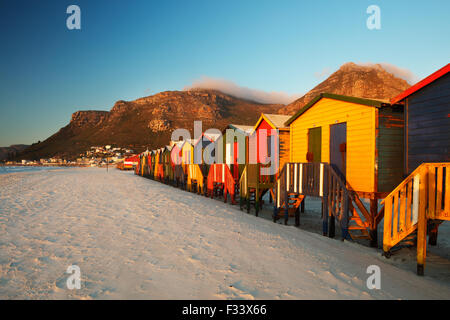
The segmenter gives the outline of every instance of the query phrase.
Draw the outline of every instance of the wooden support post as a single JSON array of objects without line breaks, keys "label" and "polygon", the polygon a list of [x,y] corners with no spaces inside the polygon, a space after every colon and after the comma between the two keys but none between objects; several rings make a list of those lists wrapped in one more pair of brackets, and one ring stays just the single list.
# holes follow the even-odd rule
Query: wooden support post
[{"label": "wooden support post", "polygon": [[335,236],[335,217],[332,213],[329,217],[329,226],[328,235],[330,238],[334,238]]},{"label": "wooden support post", "polygon": [[242,212],[244,203],[244,198],[240,192],[239,205],[240,203],[240,209]]},{"label": "wooden support post", "polygon": [[304,213],[305,207],[305,198],[304,198],[301,203],[300,208],[301,212]]},{"label": "wooden support post", "polygon": [[425,167],[421,170],[420,174],[419,201],[419,213],[418,217],[417,240],[417,274],[424,276],[424,271],[426,255],[426,237],[427,229],[426,206],[426,175],[427,167]]},{"label": "wooden support post", "polygon": [[259,183],[256,184],[255,197],[255,216],[258,216],[260,207],[259,190]]},{"label": "wooden support post", "polygon": [[285,191],[285,200],[284,198],[285,203],[284,218],[284,224],[286,225],[288,224],[289,214],[289,195],[286,189]]},{"label": "wooden support post", "polygon": [[247,191],[246,200],[247,213],[250,213],[250,190],[248,187]]},{"label": "wooden support post", "polygon": [[437,245],[438,227],[438,224],[435,224],[431,229],[429,235],[429,244],[435,246]]},{"label": "wooden support post", "polygon": [[376,217],[378,213],[378,200],[375,196],[375,199],[370,199],[370,215],[371,219],[369,231],[370,242],[370,246],[376,248],[378,247],[378,239],[377,228]]},{"label": "wooden support post", "polygon": [[273,212],[273,222],[276,222],[278,214],[278,210],[279,210],[277,207],[276,200],[274,205]]},{"label": "wooden support post", "polygon": [[[295,215],[295,225],[296,227],[300,226],[300,206],[296,208]],[[303,201],[302,202],[303,204]]]},{"label": "wooden support post", "polygon": [[342,241],[348,238],[349,238],[348,228],[348,224],[349,218],[348,219],[349,213],[348,215],[349,209],[349,196],[346,190],[344,191],[343,192],[342,215],[340,220],[340,224],[342,235]]},{"label": "wooden support post", "polygon": [[[328,230],[329,222],[328,224],[329,214],[329,210],[328,197],[323,197],[322,200],[322,220],[323,236],[327,236],[328,234]],[[303,199],[302,203],[304,201]]]}]

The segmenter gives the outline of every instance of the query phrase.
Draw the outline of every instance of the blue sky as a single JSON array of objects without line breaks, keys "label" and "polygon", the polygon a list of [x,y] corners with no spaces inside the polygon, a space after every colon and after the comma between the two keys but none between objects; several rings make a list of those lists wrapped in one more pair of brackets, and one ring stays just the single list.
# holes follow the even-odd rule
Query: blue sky
[{"label": "blue sky", "polygon": [[[180,90],[205,76],[232,81],[237,85],[265,91],[277,91],[295,94],[306,92],[325,79],[317,74],[336,71],[344,62],[385,62],[411,71],[419,78],[423,78],[449,62],[450,4],[449,0],[409,1],[398,0],[294,1],[229,0],[225,1],[162,1],[136,0],[42,1],[0,0],[0,62],[0,147],[16,143],[30,143],[45,139],[69,122],[71,114],[78,110],[109,110],[117,100],[129,100],[167,90]],[[81,30],[68,30],[66,26],[66,7],[76,3],[81,9]],[[366,26],[366,8],[373,3],[381,8],[381,30],[368,30]]]}]

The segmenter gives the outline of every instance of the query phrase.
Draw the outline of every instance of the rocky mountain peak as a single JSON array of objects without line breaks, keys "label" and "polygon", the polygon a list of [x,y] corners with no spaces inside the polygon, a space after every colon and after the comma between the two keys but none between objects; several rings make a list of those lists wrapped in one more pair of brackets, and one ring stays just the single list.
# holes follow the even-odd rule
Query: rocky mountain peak
[{"label": "rocky mountain peak", "polygon": [[368,65],[360,65],[352,62],[348,62],[343,65],[326,79],[300,98],[280,110],[279,113],[286,114],[293,114],[300,109],[320,93],[332,93],[351,96],[373,99],[387,100],[397,95],[410,87],[410,86],[405,80],[401,79],[386,71],[380,64]]},{"label": "rocky mountain peak", "polygon": [[70,124],[73,126],[79,127],[88,126],[96,126],[100,124],[105,121],[108,117],[109,113],[108,111],[99,111],[89,110],[87,111],[78,111],[73,113],[71,119]]}]

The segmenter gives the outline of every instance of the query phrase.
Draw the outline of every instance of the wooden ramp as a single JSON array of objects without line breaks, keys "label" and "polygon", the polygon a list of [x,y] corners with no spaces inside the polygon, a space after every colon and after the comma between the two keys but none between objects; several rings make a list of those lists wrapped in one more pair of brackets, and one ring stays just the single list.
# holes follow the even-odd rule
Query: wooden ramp
[{"label": "wooden ramp", "polygon": [[436,244],[438,229],[441,222],[450,220],[450,163],[423,163],[415,170],[383,200],[385,208],[384,219],[383,248],[385,257],[390,257],[391,254],[390,249],[406,240],[410,240],[412,234],[417,232],[417,273],[423,276],[426,257],[426,236],[429,235],[429,242],[432,246]]}]

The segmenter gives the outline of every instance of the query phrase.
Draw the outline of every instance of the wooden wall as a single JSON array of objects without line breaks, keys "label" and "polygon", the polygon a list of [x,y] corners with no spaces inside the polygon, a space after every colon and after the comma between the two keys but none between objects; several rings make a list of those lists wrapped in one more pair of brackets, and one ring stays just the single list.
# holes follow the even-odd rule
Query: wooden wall
[{"label": "wooden wall", "polygon": [[280,155],[279,160],[279,170],[280,170],[284,167],[285,163],[289,162],[290,152],[290,131],[288,130],[280,130],[279,133],[279,151]]},{"label": "wooden wall", "polygon": [[376,108],[372,107],[348,102],[326,98],[323,98],[314,105],[297,119],[291,123],[290,127],[291,131],[290,142],[290,161],[295,162],[307,162],[306,156],[308,149],[308,129],[315,127],[322,127],[322,162],[329,162],[329,157],[330,125],[345,122],[347,123],[347,164],[346,171],[347,179],[352,188],[357,191],[371,192],[375,192],[375,140]]},{"label": "wooden wall", "polygon": [[403,172],[404,154],[404,116],[403,107],[385,107],[378,110],[378,123],[379,131],[377,139],[378,161],[378,192],[391,192],[404,178]]},{"label": "wooden wall", "polygon": [[423,162],[450,162],[450,74],[447,74],[425,87],[409,96],[406,100],[407,127],[406,146],[406,151],[407,157],[405,165],[405,173],[409,174]]}]

